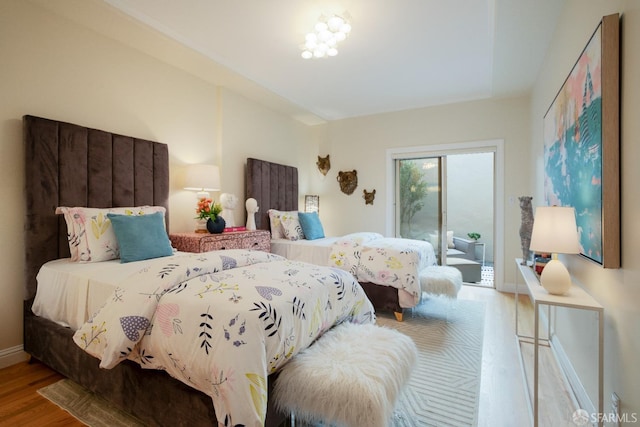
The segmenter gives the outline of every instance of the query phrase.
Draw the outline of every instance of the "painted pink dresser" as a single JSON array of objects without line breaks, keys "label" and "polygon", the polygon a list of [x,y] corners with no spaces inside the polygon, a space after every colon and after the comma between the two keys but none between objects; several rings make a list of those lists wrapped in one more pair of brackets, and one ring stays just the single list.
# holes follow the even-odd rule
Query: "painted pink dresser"
[{"label": "painted pink dresser", "polygon": [[251,231],[225,232],[219,234],[199,233],[192,232],[186,233],[171,233],[169,237],[172,243],[173,247],[179,251],[188,252],[204,252],[216,250],[237,249],[243,249],[260,250],[270,252],[270,232],[265,230]]}]

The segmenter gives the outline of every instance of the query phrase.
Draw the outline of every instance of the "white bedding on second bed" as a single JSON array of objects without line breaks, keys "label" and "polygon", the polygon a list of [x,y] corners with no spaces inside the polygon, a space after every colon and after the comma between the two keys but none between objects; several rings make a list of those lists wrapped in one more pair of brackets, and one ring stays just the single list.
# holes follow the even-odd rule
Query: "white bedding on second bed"
[{"label": "white bedding on second bed", "polygon": [[306,262],[324,266],[328,265],[333,244],[341,238],[339,237],[327,237],[319,239],[311,240],[300,239],[302,240],[293,241],[286,239],[271,239],[271,253],[277,254],[291,260]]},{"label": "white bedding on second bed", "polygon": [[436,259],[433,247],[430,242],[397,238],[385,238],[382,234],[371,232],[357,232],[338,237],[328,237],[312,240],[271,239],[271,251],[288,259],[337,268],[348,271],[359,281],[397,288],[400,307],[407,308],[414,307],[421,302],[422,291],[420,283],[420,273],[428,267],[436,265]]}]

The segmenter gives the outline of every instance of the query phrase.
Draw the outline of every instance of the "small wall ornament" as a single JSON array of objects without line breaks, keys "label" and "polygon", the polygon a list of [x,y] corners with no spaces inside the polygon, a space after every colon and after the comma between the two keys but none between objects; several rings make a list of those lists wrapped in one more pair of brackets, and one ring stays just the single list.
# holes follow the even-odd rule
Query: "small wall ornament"
[{"label": "small wall ornament", "polygon": [[317,166],[319,171],[325,176],[327,174],[331,167],[330,160],[330,155],[328,155],[324,158],[318,155],[317,158],[318,159],[316,163]]},{"label": "small wall ornament", "polygon": [[341,171],[338,173],[337,180],[340,186],[341,191],[347,195],[351,195],[357,187],[357,173],[356,169],[351,171]]},{"label": "small wall ornament", "polygon": [[373,205],[375,197],[376,191],[374,188],[371,192],[367,192],[367,191],[365,188],[363,191],[363,196],[366,205]]}]

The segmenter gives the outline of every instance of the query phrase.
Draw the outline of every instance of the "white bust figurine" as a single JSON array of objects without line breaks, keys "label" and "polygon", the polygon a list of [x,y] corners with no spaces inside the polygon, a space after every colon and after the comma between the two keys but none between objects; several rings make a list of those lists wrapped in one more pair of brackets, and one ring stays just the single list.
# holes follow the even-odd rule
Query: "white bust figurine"
[{"label": "white bust figurine", "polygon": [[255,214],[259,209],[256,199],[252,198],[247,199],[245,204],[247,212],[247,218],[246,229],[251,231],[256,230]]},{"label": "white bust figurine", "polygon": [[222,193],[220,196],[220,201],[222,208],[220,215],[224,218],[226,227],[235,227],[234,211],[236,207],[238,198],[234,194],[226,193]]}]

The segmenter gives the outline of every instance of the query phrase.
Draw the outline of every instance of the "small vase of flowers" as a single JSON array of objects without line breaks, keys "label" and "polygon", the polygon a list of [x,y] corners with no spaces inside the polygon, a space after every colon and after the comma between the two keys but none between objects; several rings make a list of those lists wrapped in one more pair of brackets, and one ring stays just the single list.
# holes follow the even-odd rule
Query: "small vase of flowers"
[{"label": "small vase of flowers", "polygon": [[199,199],[196,210],[196,219],[206,224],[206,230],[210,233],[220,233],[224,230],[225,222],[223,218],[219,215],[222,210],[221,204],[211,201],[213,200],[209,198],[204,197]]}]

